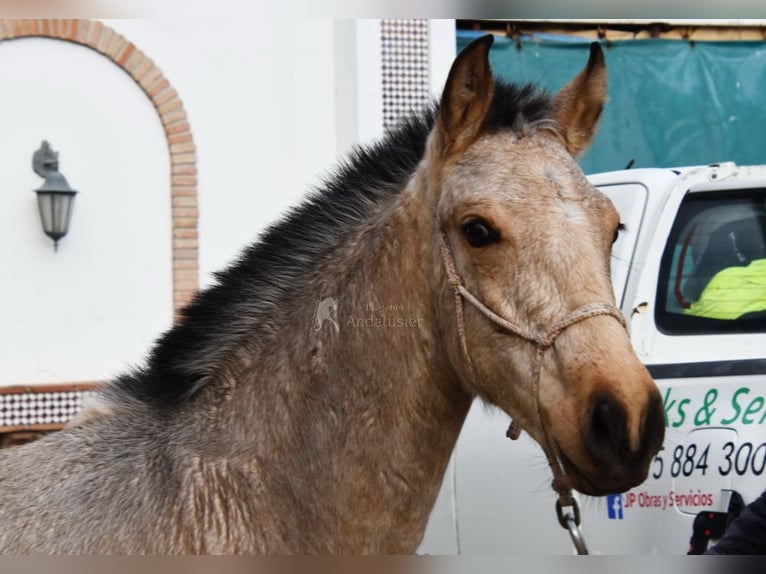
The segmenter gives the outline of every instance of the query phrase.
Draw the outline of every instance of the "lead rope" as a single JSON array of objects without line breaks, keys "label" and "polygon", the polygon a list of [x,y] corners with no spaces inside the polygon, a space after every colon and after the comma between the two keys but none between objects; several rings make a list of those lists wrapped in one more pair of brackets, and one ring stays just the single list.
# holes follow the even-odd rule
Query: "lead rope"
[{"label": "lead rope", "polygon": [[[505,319],[484,304],[465,288],[456,267],[444,233],[441,233],[441,249],[449,285],[453,288],[458,335],[474,384],[478,379],[468,349],[464,323],[463,298],[469,302],[488,319],[506,330],[534,344],[537,348],[534,368],[533,389],[537,421],[543,441],[543,448],[553,473],[552,488],[558,495],[556,506],[557,517],[561,526],[568,531],[578,554],[589,554],[579,527],[581,520],[579,507],[566,477],[555,445],[543,425],[539,397],[539,387],[544,351],[552,347],[557,337],[569,326],[592,317],[606,315],[614,317],[626,328],[626,323],[623,315],[615,306],[605,303],[597,303],[587,304],[571,312],[541,335],[537,335]],[[516,440],[520,435],[521,429],[516,423],[512,422],[506,434],[511,440]]]}]

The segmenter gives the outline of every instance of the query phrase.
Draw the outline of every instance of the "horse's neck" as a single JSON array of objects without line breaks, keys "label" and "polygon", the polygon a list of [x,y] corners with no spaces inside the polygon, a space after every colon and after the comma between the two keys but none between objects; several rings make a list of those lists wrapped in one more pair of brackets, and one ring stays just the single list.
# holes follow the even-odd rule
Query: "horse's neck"
[{"label": "horse's neck", "polygon": [[[400,207],[385,220],[360,232],[359,240],[323,270],[323,277],[287,310],[271,348],[261,350],[243,382],[237,384],[233,406],[243,424],[248,424],[257,457],[269,466],[267,489],[291,489],[290,496],[328,507],[311,509],[326,521],[328,514],[336,519],[334,524],[317,524],[317,528],[350,528],[343,535],[347,550],[371,545],[369,517],[376,516],[375,526],[392,537],[369,551],[406,551],[417,545],[471,400],[454,383],[441,349],[430,288],[432,258],[421,253],[431,233],[428,225],[415,225]],[[329,296],[337,306],[333,320],[317,320],[315,315]]]}]

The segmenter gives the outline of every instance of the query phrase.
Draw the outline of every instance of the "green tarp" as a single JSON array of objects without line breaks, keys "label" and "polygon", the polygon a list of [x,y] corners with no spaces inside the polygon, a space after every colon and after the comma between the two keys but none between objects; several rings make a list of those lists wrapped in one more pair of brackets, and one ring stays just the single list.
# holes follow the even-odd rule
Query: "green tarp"
[{"label": "green tarp", "polygon": [[[587,173],[622,169],[633,159],[633,167],[670,167],[734,161],[740,164],[766,164],[766,42],[694,42],[666,40],[614,41],[603,45],[608,69],[609,101],[605,109],[598,135],[592,147],[581,160],[582,169]],[[498,39],[493,46],[490,57],[495,74],[504,80],[521,83],[532,82],[551,90],[556,91],[585,65],[589,50],[589,42],[532,40],[522,41],[520,50],[511,40]],[[458,49],[462,49],[471,39],[458,36]]]}]

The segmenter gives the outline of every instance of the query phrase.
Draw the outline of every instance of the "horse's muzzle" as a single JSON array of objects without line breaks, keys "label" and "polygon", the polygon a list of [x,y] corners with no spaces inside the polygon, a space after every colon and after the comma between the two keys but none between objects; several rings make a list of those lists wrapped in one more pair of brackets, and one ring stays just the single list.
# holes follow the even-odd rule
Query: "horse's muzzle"
[{"label": "horse's muzzle", "polygon": [[584,472],[567,459],[562,461],[568,476],[576,489],[586,494],[599,495],[623,492],[643,482],[646,478],[652,459],[663,444],[665,427],[663,403],[659,392],[653,389],[642,412],[637,436],[631,436],[628,414],[622,404],[612,396],[606,394],[595,396],[583,432],[583,443],[585,451],[591,462],[593,472]]}]

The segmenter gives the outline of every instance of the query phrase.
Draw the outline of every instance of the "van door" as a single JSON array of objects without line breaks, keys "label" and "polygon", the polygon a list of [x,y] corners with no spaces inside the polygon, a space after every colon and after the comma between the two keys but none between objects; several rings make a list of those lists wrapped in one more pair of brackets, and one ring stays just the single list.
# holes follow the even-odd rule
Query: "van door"
[{"label": "van door", "polygon": [[664,400],[666,423],[666,443],[655,458],[646,482],[628,492],[607,497],[604,503],[586,509],[584,530],[590,547],[608,553],[641,553],[686,554],[695,516],[702,511],[726,511],[732,490],[739,492],[748,503],[766,488],[766,283],[766,179],[762,168],[745,169],[729,174],[725,182],[714,182],[707,171],[686,179],[666,204],[666,211],[652,229],[645,265],[631,304],[630,324],[634,346],[658,384]]}]

